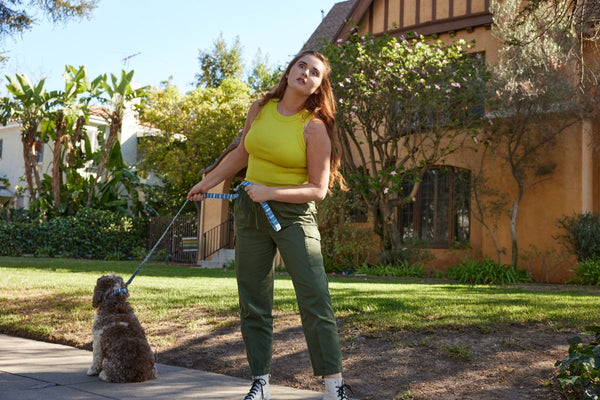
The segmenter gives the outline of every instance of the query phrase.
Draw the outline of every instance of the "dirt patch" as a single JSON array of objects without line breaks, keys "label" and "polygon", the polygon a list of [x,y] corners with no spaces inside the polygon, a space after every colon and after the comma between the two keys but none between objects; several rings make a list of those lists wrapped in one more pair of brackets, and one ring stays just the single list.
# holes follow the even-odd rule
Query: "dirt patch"
[{"label": "dirt patch", "polygon": [[[512,326],[499,331],[483,332],[475,328],[471,329],[429,332],[398,331],[366,336],[359,332],[347,330],[342,325],[340,330],[346,382],[352,386],[355,399],[478,399],[558,399],[556,392],[545,384],[556,374],[555,362],[565,356],[568,348],[567,340],[575,334],[548,332],[544,327]],[[157,351],[158,362],[246,378],[250,375],[238,325],[234,324],[196,337],[179,338],[176,346]],[[272,380],[275,384],[317,391],[322,391],[321,379],[313,376],[299,317],[278,316],[275,323]]]}]

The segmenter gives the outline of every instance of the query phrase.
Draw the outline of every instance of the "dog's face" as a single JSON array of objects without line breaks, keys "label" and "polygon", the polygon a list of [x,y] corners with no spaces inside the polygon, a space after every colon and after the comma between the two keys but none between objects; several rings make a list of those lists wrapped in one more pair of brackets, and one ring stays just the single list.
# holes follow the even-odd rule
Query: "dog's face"
[{"label": "dog's face", "polygon": [[[120,276],[113,274],[109,274],[98,278],[94,291],[92,303],[93,307],[95,308],[99,307],[109,294],[114,291],[119,289],[126,288],[125,282]],[[122,296],[124,295],[126,299],[129,295],[128,293],[120,293],[116,296]]]}]

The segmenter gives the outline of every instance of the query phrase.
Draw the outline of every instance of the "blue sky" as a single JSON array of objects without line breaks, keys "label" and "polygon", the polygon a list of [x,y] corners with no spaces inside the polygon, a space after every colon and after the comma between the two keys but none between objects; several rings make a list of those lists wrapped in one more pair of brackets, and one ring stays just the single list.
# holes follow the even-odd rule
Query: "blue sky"
[{"label": "blue sky", "polygon": [[[223,0],[219,1],[199,0],[101,0],[91,18],[57,25],[40,18],[39,23],[20,37],[9,39],[4,43],[4,54],[10,60],[0,68],[0,94],[6,95],[4,76],[23,72],[34,82],[46,76],[46,88],[50,90],[63,88],[62,75],[65,65],[85,65],[91,78],[103,73],[119,74],[122,69],[135,69],[134,81],[141,85],[157,85],[171,76],[181,91],[191,90],[195,74],[199,71],[198,50],[209,50],[221,32],[229,45],[238,35],[242,44],[245,66],[250,65],[259,49],[269,57],[269,64],[274,66],[286,63],[299,50],[321,21],[321,10],[327,13],[338,0],[305,0],[300,2],[285,0]],[[123,60],[130,55],[128,62]]]}]

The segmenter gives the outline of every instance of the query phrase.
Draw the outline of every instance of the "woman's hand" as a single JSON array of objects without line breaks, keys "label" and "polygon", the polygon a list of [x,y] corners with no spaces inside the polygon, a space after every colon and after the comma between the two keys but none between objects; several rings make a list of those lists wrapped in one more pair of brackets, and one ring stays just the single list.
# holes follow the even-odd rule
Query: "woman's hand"
[{"label": "woman's hand", "polygon": [[204,194],[208,192],[208,188],[205,188],[204,180],[202,180],[195,185],[191,188],[187,195],[187,199],[190,201],[202,201],[204,198]]},{"label": "woman's hand", "polygon": [[253,201],[258,203],[266,201],[271,200],[272,188],[258,183],[254,183],[251,185],[245,187],[246,192]]}]

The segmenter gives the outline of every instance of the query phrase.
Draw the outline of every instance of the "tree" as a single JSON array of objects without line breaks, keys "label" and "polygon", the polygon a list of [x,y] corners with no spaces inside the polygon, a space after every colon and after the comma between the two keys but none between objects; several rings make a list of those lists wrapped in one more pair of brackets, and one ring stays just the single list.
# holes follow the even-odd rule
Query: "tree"
[{"label": "tree", "polygon": [[45,79],[40,80],[37,84],[32,84],[25,74],[16,74],[15,78],[6,76],[9,84],[6,86],[13,98],[4,98],[1,105],[2,113],[2,122],[5,126],[10,119],[17,119],[21,121],[21,136],[26,183],[30,201],[35,199],[37,190],[41,187],[36,152],[36,147],[41,144],[38,131],[39,127],[45,116],[45,112],[53,95],[46,92],[44,87]]},{"label": "tree", "polygon": [[226,43],[222,33],[218,37],[214,42],[212,51],[199,51],[199,60],[201,72],[196,75],[196,87],[207,87],[216,88],[226,79],[234,79],[241,80],[243,71],[242,54],[242,47],[238,36],[230,47]]},{"label": "tree", "polygon": [[[110,105],[111,109],[102,116],[109,122],[109,131],[105,146],[101,153],[101,157],[99,161],[98,166],[86,203],[86,207],[90,207],[98,181],[102,182],[106,182],[109,176],[108,171],[105,171],[109,159],[118,140],[118,136],[121,130],[125,109],[128,103],[141,96],[146,88],[133,89],[131,83],[134,74],[134,70],[127,72],[123,70],[119,80],[115,75],[111,74],[111,82],[109,83],[106,75],[97,78],[97,86],[101,87],[108,98],[104,98],[104,102]],[[120,146],[118,146],[118,152],[120,155]]]},{"label": "tree", "polygon": [[216,88],[208,87],[204,88],[200,87],[182,96],[177,87],[167,81],[162,88],[155,88],[150,91],[147,98],[141,107],[140,120],[158,130],[153,136],[148,136],[140,143],[140,149],[144,155],[139,170],[146,173],[153,172],[163,181],[164,207],[171,212],[177,211],[186,193],[201,177],[201,170],[209,166],[233,140],[243,126],[247,110],[251,101],[249,87],[239,80],[226,79]]},{"label": "tree", "polygon": [[252,65],[250,73],[247,80],[248,86],[257,94],[261,94],[267,92],[279,82],[282,72],[279,68],[273,68],[268,65],[268,55],[263,57],[259,48]]},{"label": "tree", "polygon": [[339,104],[336,120],[343,149],[343,169],[351,187],[361,194],[364,203],[374,217],[375,232],[381,236],[385,249],[398,250],[406,236],[400,232],[393,209],[413,202],[423,177],[432,166],[443,164],[445,159],[459,149],[471,135],[481,115],[481,91],[486,77],[481,59],[467,54],[468,45],[463,41],[444,46],[440,41],[427,41],[422,37],[412,39],[364,36],[353,33],[347,41],[328,44],[324,50],[332,65],[331,82]]},{"label": "tree", "polygon": [[[57,211],[61,209],[61,187],[63,183],[63,174],[72,174],[75,169],[75,157],[74,152],[82,136],[82,131],[87,118],[87,104],[80,102],[80,95],[90,89],[90,83],[84,67],[80,67],[78,70],[71,66],[66,66],[64,75],[65,81],[64,91],[56,92],[52,100],[54,104],[46,119],[42,131],[54,142],[52,169],[52,188],[54,209]],[[69,166],[62,163],[66,154]]]},{"label": "tree", "polygon": [[[535,9],[528,19],[519,25],[514,24],[521,2],[517,0],[504,0],[492,3],[494,19],[493,33],[502,45],[499,54],[499,61],[493,70],[489,85],[487,107],[491,118],[486,127],[494,138],[495,154],[506,162],[517,187],[517,192],[513,200],[510,213],[511,253],[511,265],[517,266],[519,249],[517,234],[517,220],[520,204],[525,194],[534,186],[549,179],[556,165],[544,156],[556,144],[559,137],[571,126],[578,122],[580,105],[576,100],[581,97],[577,87],[577,78],[568,74],[569,65],[574,62],[575,38],[565,25],[551,23],[548,19],[552,17],[545,8]],[[545,35],[538,35],[543,30]],[[515,41],[515,36],[521,40]]]},{"label": "tree", "polygon": [[[120,80],[111,75],[112,85],[106,83],[107,75],[102,75],[90,81],[83,66],[78,69],[71,66],[65,66],[65,91],[44,92],[44,80],[32,85],[26,76],[17,74],[15,78],[7,77],[10,83],[7,87],[13,98],[4,98],[0,106],[3,124],[12,119],[19,120],[22,126],[21,134],[26,175],[27,189],[30,195],[29,208],[49,215],[64,214],[74,214],[83,207],[113,210],[125,214],[148,215],[154,213],[147,199],[143,202],[140,193],[149,191],[148,187],[141,183],[135,171],[124,164],[118,139],[126,103],[141,95],[141,90],[132,90],[130,83],[134,72],[123,72]],[[103,133],[98,135],[99,149],[93,152],[91,142],[84,127],[88,122],[90,102],[101,100],[113,108],[106,109],[105,117],[109,125],[108,139],[104,139]],[[40,176],[38,169],[35,150],[36,146],[49,142],[53,143],[52,174]]]},{"label": "tree", "polygon": [[30,28],[36,21],[34,14],[36,9],[40,11],[51,19],[53,23],[65,22],[70,19],[90,16],[97,4],[98,0],[0,0],[0,44],[8,37],[19,34]]}]

